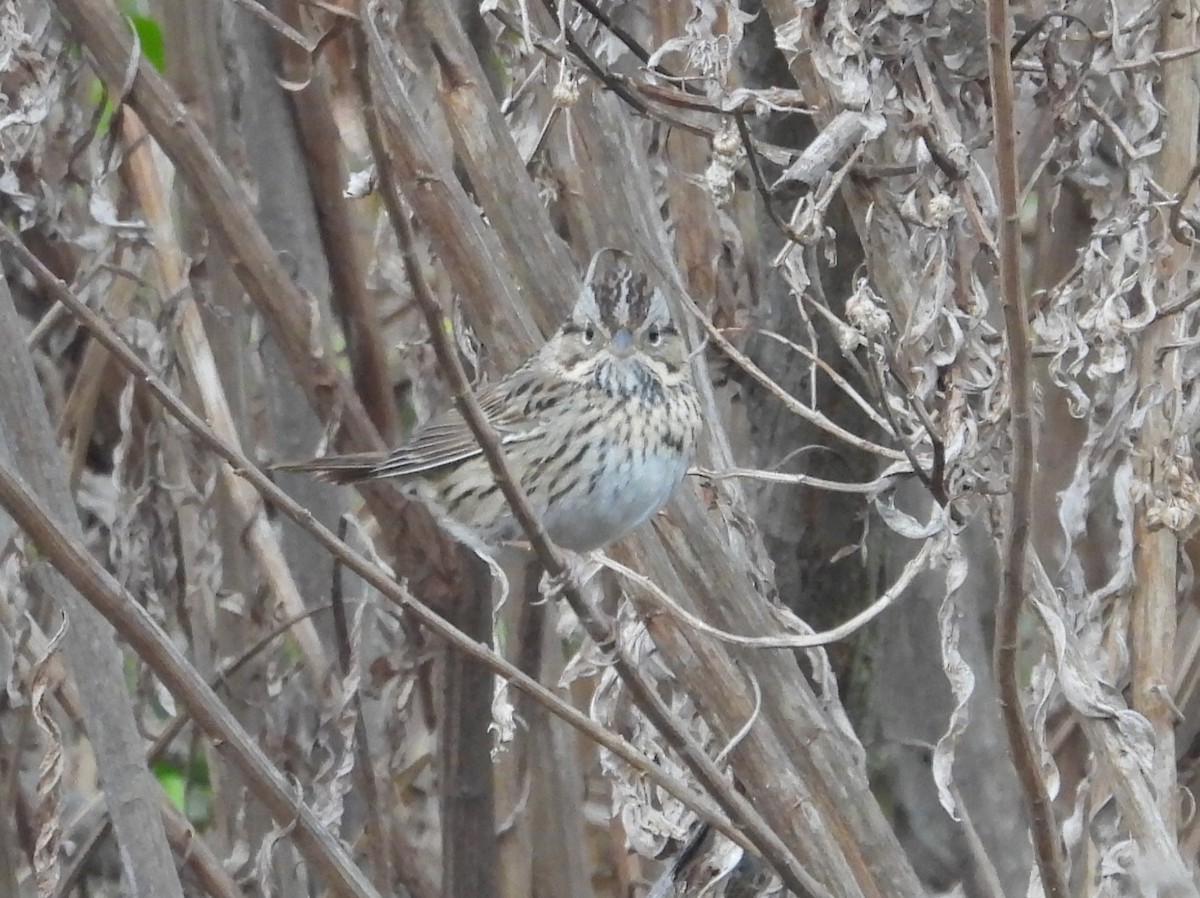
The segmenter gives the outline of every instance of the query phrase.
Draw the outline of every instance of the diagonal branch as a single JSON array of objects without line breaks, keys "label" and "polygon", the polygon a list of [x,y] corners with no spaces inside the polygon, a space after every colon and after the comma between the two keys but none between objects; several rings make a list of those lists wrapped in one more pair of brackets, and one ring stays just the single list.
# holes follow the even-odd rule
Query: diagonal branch
[{"label": "diagonal branch", "polygon": [[208,227],[226,250],[237,277],[271,326],[271,336],[277,341],[292,370],[322,419],[339,418],[344,427],[346,449],[368,451],[384,448],[365,409],[336,365],[328,347],[322,351],[306,312],[308,301],[287,273],[259,226],[246,196],[169,83],[145,58],[137,60],[129,30],[107,0],[55,0],[55,5],[94,60],[97,73],[108,85],[124,85],[132,62],[133,76],[121,101],[130,104],[191,189]]},{"label": "diagonal branch", "polygon": [[383,199],[402,254],[407,277],[424,314],[439,364],[455,390],[456,405],[474,434],[503,493],[547,574],[560,584],[564,596],[596,645],[612,652],[612,664],[641,710],[646,714],[722,808],[741,825],[754,849],[772,865],[791,889],[799,893],[820,894],[823,890],[804,869],[791,851],[695,741],[631,663],[608,626],[585,599],[563,553],[552,542],[520,486],[510,472],[498,438],[474,396],[452,338],[444,326],[445,316],[425,279],[416,252],[416,238],[389,170],[390,155],[374,112],[367,39],[363,29],[356,29],[356,74]]},{"label": "diagonal branch", "polygon": [[[340,424],[338,446],[343,452],[380,451],[385,448],[363,404],[336,363],[336,357],[308,316],[308,300],[292,280],[259,225],[247,198],[175,91],[148,61],[137,58],[128,29],[108,0],[54,0],[55,6],[93,58],[96,71],[107,84],[126,87],[120,99],[134,109],[194,197],[208,229],[223,246],[234,273],[267,324],[270,336],[279,346],[291,372],[319,418]],[[452,546],[429,521],[428,513],[417,504],[405,502],[397,491],[383,487],[363,489],[364,498],[376,519],[385,524],[396,566],[411,578],[416,593],[437,606],[447,606],[461,591],[454,571]]]},{"label": "diagonal branch", "polygon": [[594,721],[493,651],[472,640],[386,575],[382,570],[345,544],[273,483],[245,455],[216,436],[206,423],[186,406],[110,327],[32,254],[8,227],[0,222],[0,243],[10,247],[18,261],[31,273],[48,295],[61,302],[122,367],[138,378],[174,418],[257,489],[278,510],[310,533],[316,541],[368,584],[397,605],[407,610],[437,635],[524,691],[542,706],[634,768],[643,773],[695,814],[744,848],[755,850],[753,844],[708,801],[615,733],[598,726]]},{"label": "diagonal branch", "polygon": [[0,462],[0,503],[37,547],[93,607],[107,619],[156,674],[240,772],[279,825],[289,827],[305,855],[335,891],[346,898],[377,898],[378,893],[338,843],[197,671],[144,607],[128,594],[80,543],[70,537],[49,518],[36,496],[31,493],[8,466]]}]

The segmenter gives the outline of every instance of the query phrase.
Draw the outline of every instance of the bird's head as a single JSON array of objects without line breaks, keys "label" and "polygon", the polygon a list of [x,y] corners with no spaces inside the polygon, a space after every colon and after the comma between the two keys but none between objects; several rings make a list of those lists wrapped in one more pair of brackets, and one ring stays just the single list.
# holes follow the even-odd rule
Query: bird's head
[{"label": "bird's head", "polygon": [[581,384],[594,383],[613,395],[641,394],[649,400],[689,377],[686,343],[672,317],[663,291],[619,257],[602,266],[599,259],[593,261],[588,279],[571,314],[548,346],[565,377]]}]

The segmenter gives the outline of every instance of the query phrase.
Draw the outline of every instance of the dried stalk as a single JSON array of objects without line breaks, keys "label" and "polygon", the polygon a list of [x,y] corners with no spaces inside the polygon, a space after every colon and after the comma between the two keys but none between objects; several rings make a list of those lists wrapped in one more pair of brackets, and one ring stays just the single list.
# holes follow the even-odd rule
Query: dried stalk
[{"label": "dried stalk", "polygon": [[244,898],[245,891],[224,866],[223,860],[204,839],[199,837],[191,821],[171,803],[164,793],[161,803],[162,816],[168,839],[175,854],[186,859],[188,868],[205,894],[211,898]]},{"label": "dried stalk", "polygon": [[[364,836],[371,863],[374,882],[381,891],[386,893],[392,887],[392,877],[389,846],[391,842],[389,815],[384,811],[367,731],[361,684],[350,697],[354,712],[354,734],[355,782],[366,808],[367,821]],[[342,570],[340,565],[335,567],[331,598],[339,671],[343,684],[349,680],[353,665],[357,662],[351,641],[351,631],[345,606]],[[405,885],[410,894],[417,890],[412,883],[406,881]],[[345,529],[341,526],[338,537],[345,538]],[[407,838],[402,832],[396,837]]]},{"label": "dried stalk", "polygon": [[371,421],[348,382],[335,365],[331,351],[315,340],[306,311],[309,303],[285,271],[276,254],[259,227],[245,195],[172,88],[147,60],[136,58],[129,29],[107,0],[55,0],[56,6],[95,61],[97,72],[122,100],[134,108],[192,191],[208,225],[229,255],[230,262],[253,301],[271,325],[271,331],[297,379],[323,420],[336,416],[344,426],[347,448],[363,451],[384,449]]},{"label": "dried stalk", "polygon": [[361,27],[367,34],[373,76],[378,79],[377,108],[371,111],[380,116],[383,126],[397,138],[391,142],[390,173],[405,194],[417,218],[423,223],[423,233],[443,265],[457,294],[462,298],[468,320],[488,323],[493,345],[502,364],[515,364],[524,357],[539,335],[527,303],[506,267],[498,262],[502,257],[496,237],[484,224],[477,208],[463,188],[444,153],[436,152],[426,139],[423,119],[411,100],[390,57],[396,49],[380,32],[376,20],[381,3],[373,0],[365,5]]},{"label": "dried stalk", "polygon": [[[110,628],[62,576],[39,558],[26,558],[30,585],[42,607],[70,627],[60,645],[56,636],[36,663],[31,686],[30,708],[36,718],[51,704],[45,690],[58,685],[50,679],[62,661],[79,696],[83,725],[95,754],[97,774],[107,793],[110,814],[123,848],[122,869],[130,895],[140,897],[182,898],[182,891],[158,810],[161,789],[144,766],[135,712],[122,675],[124,658]],[[37,501],[44,515],[51,515],[74,540],[83,541],[83,530],[53,434],[33,362],[24,345],[21,321],[5,278],[0,277],[0,357],[6,359],[0,382],[0,457],[39,491]],[[59,872],[57,848],[62,810],[61,794],[64,751],[69,749],[51,718],[44,717],[47,753],[38,776],[37,818],[32,827],[36,847],[30,854],[40,890],[52,889]],[[14,761],[9,774],[15,777],[23,765]],[[20,796],[14,780],[7,795]],[[12,535],[11,525],[5,523],[6,543]]]},{"label": "dried stalk", "polygon": [[[490,732],[495,684],[491,671],[466,655],[448,648],[442,661],[441,693],[437,747],[439,816],[441,843],[441,888],[443,898],[470,898],[498,895],[499,872],[496,819],[496,791],[491,754],[493,739]],[[459,546],[468,589],[456,607],[448,611],[446,620],[490,650],[494,645],[492,578],[486,562],[466,546]]]},{"label": "dried stalk", "polygon": [[[163,296],[189,296],[189,286],[184,259],[170,217],[143,124],[134,112],[126,109],[120,117],[119,129],[126,146],[125,170],[127,182],[153,234],[153,249]],[[264,513],[261,502],[252,488],[225,466],[218,466],[218,473],[237,517],[237,523],[270,596],[288,617],[300,618],[306,609],[273,527]],[[195,387],[207,422],[230,444],[239,445],[238,431],[196,303],[192,300],[181,303],[176,319],[179,325],[176,337],[187,373]],[[321,682],[330,665],[312,621],[302,617],[295,632],[308,678],[313,685]]]},{"label": "dried stalk", "polygon": [[[103,795],[97,795],[90,800],[89,804],[76,814],[71,826],[76,849],[64,871],[54,898],[68,898],[73,892],[105,835],[109,832],[110,819],[105,812]],[[252,660],[280,636],[292,629],[296,624],[318,612],[329,609],[327,605],[303,613],[299,618],[293,618],[279,624],[226,664],[207,681],[215,692],[230,677]],[[146,752],[147,765],[151,765],[161,758],[192,718],[185,707],[177,713],[160,732]],[[428,893],[414,892],[414,898],[428,898]]]},{"label": "dried stalk", "polygon": [[365,28],[356,34],[357,76],[382,194],[403,256],[407,276],[424,314],[440,366],[454,388],[456,404],[474,434],[503,493],[547,574],[555,581],[590,636],[600,647],[613,652],[613,664],[639,707],[679,753],[692,772],[727,813],[740,824],[754,847],[793,890],[818,895],[824,891],[805,870],[790,850],[689,735],[625,655],[608,625],[591,609],[561,551],[554,546],[520,486],[511,475],[498,438],[474,396],[452,338],[443,325],[445,317],[424,276],[417,256],[415,236],[388,167],[391,157],[375,115]]},{"label": "dried stalk", "polygon": [[[510,131],[488,87],[487,81],[475,52],[446,0],[427,0],[419,5],[421,21],[426,30],[437,66],[440,106],[451,132],[457,160],[466,170],[476,199],[500,245],[524,297],[550,297],[552,301],[525,303],[543,331],[550,332],[558,325],[562,312],[578,293],[579,281],[569,250],[558,234],[518,151]],[[412,139],[410,132],[392,132],[392,138]]]},{"label": "dried stalk", "polygon": [[987,0],[987,29],[1000,214],[1000,282],[1010,373],[1010,429],[1012,445],[1011,506],[1002,562],[1002,587],[996,610],[994,663],[1002,713],[1010,747],[1029,810],[1037,862],[1047,898],[1064,898],[1068,895],[1061,841],[1039,760],[1023,712],[1017,666],[1019,620],[1025,598],[1024,589],[1033,501],[1034,451],[1032,421],[1032,364],[1027,303],[1023,288],[1020,268],[1021,232],[1014,110],[1015,104],[1009,46],[1009,10],[1007,0]]},{"label": "dried stalk", "polygon": [[218,744],[280,826],[289,827],[307,859],[337,893],[348,898],[378,898],[378,893],[284,776],[275,768],[254,739],[228,710],[180,650],[145,609],[106,572],[83,545],[62,531],[44,512],[41,504],[6,465],[0,462],[0,503],[53,565],[115,628],[181,703],[187,706],[199,725]]},{"label": "dried stalk", "polygon": [[[376,299],[366,287],[367,263],[348,200],[343,195],[345,170],[325,72],[319,68],[315,56],[282,34],[278,44],[285,78],[304,85],[290,94],[298,137],[307,160],[306,168],[325,257],[329,271],[331,301],[343,325],[354,384],[380,434],[387,440],[397,439],[396,407]],[[281,15],[299,29],[302,4],[297,0],[288,0],[279,7]],[[340,30],[340,22],[330,30]]]},{"label": "dried stalk", "polygon": [[[359,398],[336,365],[334,355],[321,334],[313,334],[306,297],[292,281],[262,231],[242,191],[174,90],[145,59],[136,59],[128,29],[106,0],[56,0],[56,6],[95,60],[97,71],[109,86],[126,85],[120,97],[137,112],[194,195],[205,222],[228,255],[232,269],[265,320],[295,379],[320,419],[340,423],[338,446],[345,451],[381,451],[385,448]],[[399,568],[408,576],[416,592],[432,603],[445,608],[460,592],[452,543],[430,524],[429,514],[417,504],[405,502],[399,492],[383,487],[363,489],[366,502],[390,539],[389,546]]]},{"label": "dried stalk", "polygon": [[530,695],[539,704],[648,777],[705,821],[743,847],[754,851],[752,844],[705,797],[701,797],[622,738],[605,729],[503,658],[468,638],[385,574],[382,570],[345,544],[276,486],[246,456],[217,437],[200,417],[190,410],[103,320],[88,308],[27,249],[10,229],[0,222],[0,243],[9,246],[17,259],[52,297],[68,306],[79,322],[112,353],[117,362],[139,379],[177,421],[226,462],[285,515],[309,532],[315,540],[368,584],[396,604],[404,608],[442,638]]},{"label": "dried stalk", "polygon": [[[1154,730],[1153,782],[1160,814],[1169,832],[1175,833],[1179,816],[1175,729],[1179,720],[1172,690],[1175,680],[1175,646],[1179,596],[1179,538],[1162,520],[1155,520],[1155,505],[1175,492],[1170,473],[1181,453],[1190,453],[1190,446],[1181,445],[1175,426],[1185,388],[1181,352],[1164,351],[1186,338],[1185,316],[1175,316],[1153,322],[1138,342],[1137,372],[1144,390],[1154,386],[1162,393],[1134,438],[1133,459],[1135,480],[1141,489],[1141,499],[1134,508],[1134,568],[1131,623],[1132,707],[1147,718]],[[1197,158],[1196,130],[1200,116],[1195,60],[1163,69],[1161,100],[1165,130],[1163,150],[1155,164],[1155,174],[1163,187],[1179,196],[1170,221],[1185,201]],[[1162,51],[1173,52],[1197,43],[1196,12],[1188,2],[1168,2],[1159,9]],[[1186,275],[1194,269],[1194,249],[1167,221],[1161,228],[1162,239],[1171,252],[1161,260],[1161,284],[1181,290],[1187,286]]]}]

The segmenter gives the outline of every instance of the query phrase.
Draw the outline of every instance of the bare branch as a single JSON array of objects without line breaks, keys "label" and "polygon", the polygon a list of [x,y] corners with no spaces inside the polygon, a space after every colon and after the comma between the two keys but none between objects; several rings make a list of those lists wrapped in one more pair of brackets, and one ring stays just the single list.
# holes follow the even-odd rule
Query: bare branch
[{"label": "bare branch", "polygon": [[[0,242],[12,248],[15,256],[57,300],[61,301],[126,370],[138,377],[171,415],[257,489],[273,505],[307,531],[336,558],[391,601],[411,612],[435,633],[521,689],[548,710],[649,777],[703,819],[741,845],[753,851],[753,846],[718,810],[623,739],[594,723],[591,719],[501,657],[467,637],[410,594],[375,565],[349,547],[287,496],[242,453],[217,437],[201,418],[184,405],[113,330],[34,257],[9,228],[0,222]],[[114,597],[106,594],[105,601]]]},{"label": "bare branch", "polygon": [[409,281],[424,313],[439,362],[454,388],[456,405],[471,428],[492,469],[495,478],[547,574],[559,584],[564,596],[593,640],[603,649],[614,651],[613,663],[641,709],[662,733],[731,818],[739,822],[758,851],[794,890],[820,894],[821,888],[803,868],[777,834],[768,827],[744,796],[737,792],[631,664],[610,631],[589,606],[561,551],[551,543],[542,523],[509,470],[498,437],[479,406],[452,339],[442,323],[446,318],[425,279],[416,255],[414,235],[387,165],[390,156],[374,113],[365,30],[371,26],[369,11],[368,20],[357,34],[358,82],[385,203],[400,247]]},{"label": "bare branch", "polygon": [[603,566],[615,571],[645,591],[662,611],[689,627],[727,643],[762,649],[809,649],[831,644],[848,638],[860,630],[897,602],[916,577],[928,568],[935,543],[931,540],[926,540],[916,554],[906,565],[891,587],[867,607],[849,620],[829,630],[799,635],[748,636],[731,633],[707,623],[684,608],[651,580],[630,568],[604,556],[599,557]]},{"label": "bare branch", "polygon": [[155,672],[179,702],[184,703],[207,734],[220,745],[281,826],[289,826],[308,857],[338,894],[350,898],[378,898],[378,893],[274,765],[142,605],[121,588],[88,551],[51,521],[38,501],[7,466],[0,461],[0,503],[59,572],[102,614]]},{"label": "bare branch", "polygon": [[784,391],[774,381],[743,353],[738,350],[695,304],[689,297],[684,297],[684,307],[697,318],[711,340],[718,348],[794,413],[833,436],[856,448],[893,461],[905,460],[906,456],[903,451],[885,447],[845,430],[820,412],[811,408]]},{"label": "bare branch", "polygon": [[1002,564],[1002,591],[996,609],[994,653],[1001,708],[1010,747],[1031,816],[1034,844],[1043,886],[1048,898],[1067,898],[1068,893],[1059,830],[1023,710],[1017,667],[1017,645],[1020,616],[1024,602],[1024,578],[1029,555],[1029,535],[1032,517],[1034,464],[1031,351],[1027,305],[1020,272],[1021,233],[1014,111],[1015,103],[1009,47],[1009,6],[1007,0],[987,0],[987,20],[989,60],[1000,206],[1000,284],[1010,369],[1010,428],[1012,444],[1011,503]]}]

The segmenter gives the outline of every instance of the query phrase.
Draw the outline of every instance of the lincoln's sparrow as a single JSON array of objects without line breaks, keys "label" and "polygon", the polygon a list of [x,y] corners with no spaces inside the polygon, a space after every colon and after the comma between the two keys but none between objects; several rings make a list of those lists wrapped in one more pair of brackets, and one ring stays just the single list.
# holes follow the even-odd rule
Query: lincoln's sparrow
[{"label": "lincoln's sparrow", "polygon": [[[680,483],[693,455],[701,421],[685,343],[673,321],[663,293],[618,259],[596,272],[597,262],[568,320],[537,353],[506,377],[477,391],[480,405],[501,438],[509,464],[555,544],[581,552],[607,545],[647,520],[667,502]],[[317,472],[338,484],[395,477],[466,543],[494,545],[521,535],[517,524],[470,429],[457,411],[451,408],[419,427],[407,443],[386,456],[362,455],[325,458],[282,467]]]}]

